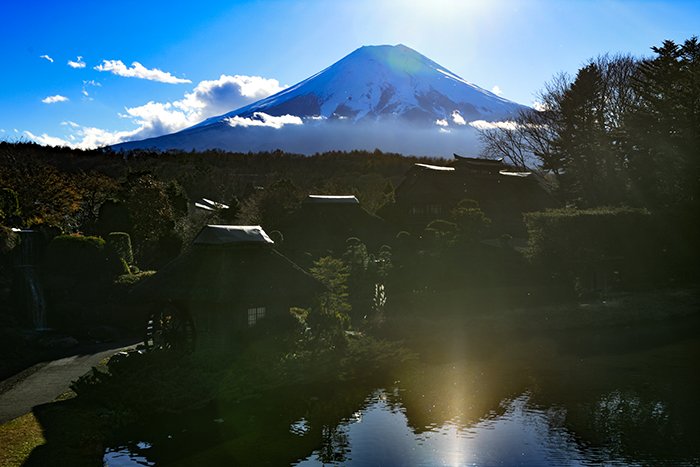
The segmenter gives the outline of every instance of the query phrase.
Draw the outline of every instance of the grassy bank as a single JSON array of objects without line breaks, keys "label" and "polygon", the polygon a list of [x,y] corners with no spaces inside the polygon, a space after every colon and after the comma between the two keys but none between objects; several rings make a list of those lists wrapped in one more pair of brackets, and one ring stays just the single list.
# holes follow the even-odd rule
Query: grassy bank
[{"label": "grassy bank", "polygon": [[40,424],[33,414],[30,413],[9,422],[0,426],[0,456],[0,466],[5,467],[13,467],[23,465],[33,450],[46,442],[43,435],[43,431]]}]

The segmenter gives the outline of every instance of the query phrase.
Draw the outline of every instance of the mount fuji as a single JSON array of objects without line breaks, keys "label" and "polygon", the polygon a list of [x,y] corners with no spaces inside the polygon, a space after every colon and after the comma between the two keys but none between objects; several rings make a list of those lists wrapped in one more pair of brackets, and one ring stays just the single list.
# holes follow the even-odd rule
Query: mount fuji
[{"label": "mount fuji", "polygon": [[476,121],[494,122],[511,119],[527,107],[500,97],[465,80],[449,70],[410,48],[400,44],[361,47],[324,70],[276,94],[172,134],[114,145],[114,149],[170,149],[195,150],[218,149],[243,152],[281,149],[291,152],[311,153],[332,150],[372,149],[409,154],[438,156],[458,152],[475,152],[478,148],[478,133],[469,123]]}]

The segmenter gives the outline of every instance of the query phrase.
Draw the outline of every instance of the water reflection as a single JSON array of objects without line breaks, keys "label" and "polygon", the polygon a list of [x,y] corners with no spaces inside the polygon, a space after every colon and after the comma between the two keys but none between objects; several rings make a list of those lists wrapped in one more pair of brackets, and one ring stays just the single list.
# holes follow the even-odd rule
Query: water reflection
[{"label": "water reflection", "polygon": [[332,443],[325,444],[306,459],[296,465],[303,466],[328,465],[442,465],[456,466],[463,465],[590,465],[603,461],[610,465],[631,465],[626,460],[613,458],[602,449],[582,449],[573,435],[560,425],[553,423],[557,410],[552,413],[532,407],[529,394],[523,394],[512,400],[502,402],[503,411],[501,415],[480,421],[469,427],[450,422],[421,433],[413,432],[404,411],[399,410],[384,398],[384,391],[378,391],[369,398],[361,422],[348,420],[339,425],[336,430],[343,433],[344,443],[340,452],[329,455],[337,446]]},{"label": "water reflection", "polygon": [[156,462],[152,462],[147,459],[146,454],[147,450],[151,447],[148,443],[142,442],[137,442],[135,443],[128,443],[127,445],[113,448],[108,448],[104,456],[104,464],[109,466],[116,467],[152,466],[154,466]]},{"label": "water reflection", "polygon": [[695,355],[700,354],[700,341],[696,338],[650,349],[606,354],[558,353],[551,342],[529,342],[498,352],[467,359],[464,352],[439,352],[398,373],[399,380],[381,386],[351,385],[341,388],[313,387],[286,394],[268,394],[244,404],[216,408],[200,416],[129,430],[130,439],[148,440],[149,448],[128,451],[141,457],[132,464],[125,464],[126,457],[114,458],[114,453],[125,453],[123,445],[104,460],[107,465],[138,465],[138,461],[166,465],[370,465],[700,465],[699,403],[700,375]]}]

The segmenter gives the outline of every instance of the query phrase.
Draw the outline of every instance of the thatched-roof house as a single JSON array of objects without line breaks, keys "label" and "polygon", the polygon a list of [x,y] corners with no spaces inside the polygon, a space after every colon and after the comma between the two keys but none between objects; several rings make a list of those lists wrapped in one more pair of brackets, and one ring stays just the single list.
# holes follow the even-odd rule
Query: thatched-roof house
[{"label": "thatched-roof house", "polygon": [[207,225],[196,237],[190,249],[143,283],[137,292],[140,298],[170,310],[175,309],[185,320],[191,320],[197,335],[206,341],[223,343],[244,338],[252,328],[267,328],[284,327],[289,317],[289,308],[293,306],[308,306],[317,292],[322,288],[319,282],[290,260],[274,249],[273,242],[260,226],[241,226]]},{"label": "thatched-roof house", "polygon": [[424,164],[415,164],[407,173],[405,178],[395,190],[395,204],[387,206],[378,213],[403,229],[421,231],[432,220],[449,218],[451,210],[463,199],[472,199],[478,202],[482,210],[492,219],[495,233],[523,234],[522,213],[540,210],[554,206],[553,200],[534,174],[517,170],[505,164],[502,159],[494,160],[459,156],[455,154],[454,159],[449,165],[443,166]]},{"label": "thatched-roof house", "polygon": [[383,220],[362,208],[357,197],[350,195],[309,195],[298,209],[281,222],[279,228],[284,240],[284,251],[297,258],[306,253],[310,253],[313,258],[330,252],[341,253],[346,249],[347,238],[355,237],[361,240],[371,248],[375,249],[388,242],[395,234],[394,229]]}]

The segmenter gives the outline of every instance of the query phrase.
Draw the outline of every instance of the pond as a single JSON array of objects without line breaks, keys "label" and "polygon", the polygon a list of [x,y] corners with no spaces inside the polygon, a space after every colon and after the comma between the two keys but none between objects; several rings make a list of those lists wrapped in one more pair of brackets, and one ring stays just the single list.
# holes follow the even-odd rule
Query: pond
[{"label": "pond", "polygon": [[[399,379],[381,384],[356,384],[341,388],[305,388],[290,394],[266,395],[256,402],[217,408],[207,413],[131,429],[122,441],[116,440],[104,455],[105,466],[165,465],[380,465],[384,466],[425,465],[700,465],[700,406],[699,337],[693,332],[672,341],[602,352],[571,350],[570,339],[531,339],[493,347],[481,352],[469,352],[459,339],[446,340],[440,349],[422,354],[420,362],[404,369]],[[607,337],[596,332],[596,343],[604,342]]]}]

